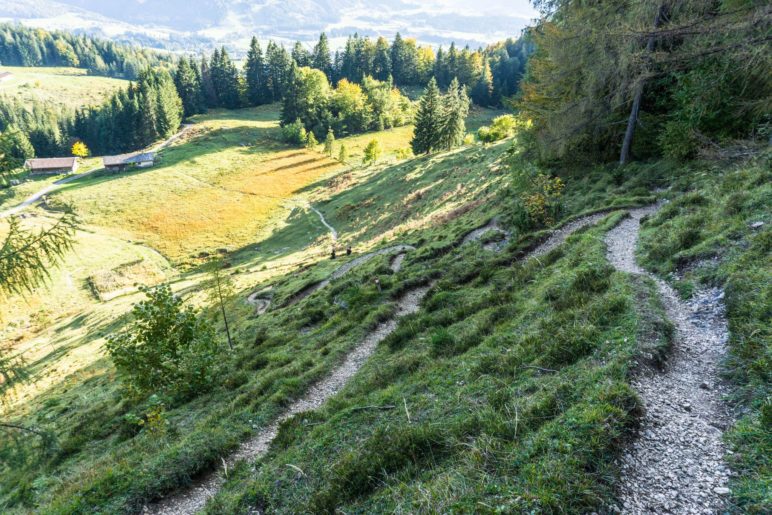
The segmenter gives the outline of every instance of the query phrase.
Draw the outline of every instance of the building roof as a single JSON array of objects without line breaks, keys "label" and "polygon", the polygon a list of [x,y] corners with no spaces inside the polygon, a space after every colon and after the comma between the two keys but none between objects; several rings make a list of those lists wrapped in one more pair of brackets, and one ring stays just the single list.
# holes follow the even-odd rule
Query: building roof
[{"label": "building roof", "polygon": [[57,169],[72,168],[75,166],[77,157],[62,157],[60,158],[40,158],[28,159],[24,165],[33,170]]},{"label": "building roof", "polygon": [[10,72],[4,72],[0,71],[0,80],[3,80],[14,77],[12,76],[14,75]]},{"label": "building roof", "polygon": [[112,156],[103,156],[103,162],[105,166],[115,166],[145,162],[154,160],[155,153],[151,152],[134,152],[136,153],[131,153]]}]

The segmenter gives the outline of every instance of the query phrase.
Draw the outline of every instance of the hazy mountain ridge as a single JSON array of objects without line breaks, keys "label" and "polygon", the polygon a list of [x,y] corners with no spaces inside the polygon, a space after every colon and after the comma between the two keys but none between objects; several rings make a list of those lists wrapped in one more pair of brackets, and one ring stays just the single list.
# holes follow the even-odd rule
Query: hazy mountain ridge
[{"label": "hazy mountain ridge", "polygon": [[0,5],[0,20],[18,22],[31,26],[80,32],[172,50],[197,50],[208,49],[217,44],[225,44],[235,50],[245,49],[249,38],[254,34],[265,39],[272,38],[287,42],[299,40],[311,46],[320,31],[327,31],[334,45],[340,45],[345,37],[353,32],[373,36],[382,35],[390,37],[398,31],[433,45],[446,45],[453,41],[460,45],[478,46],[518,34],[533,13],[525,0],[520,0],[520,5],[504,6],[492,1],[483,1],[472,11],[456,0],[430,0],[420,3],[416,0],[260,0],[253,2],[242,0],[137,0],[122,2],[105,2],[101,0],[18,0]]}]

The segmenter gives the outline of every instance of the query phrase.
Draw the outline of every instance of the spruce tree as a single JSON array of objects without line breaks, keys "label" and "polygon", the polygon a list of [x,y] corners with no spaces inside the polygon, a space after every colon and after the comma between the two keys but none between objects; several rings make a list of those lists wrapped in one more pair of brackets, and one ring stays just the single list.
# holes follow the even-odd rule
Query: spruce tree
[{"label": "spruce tree", "polygon": [[265,93],[265,64],[262,51],[259,43],[256,37],[252,37],[244,69],[246,80],[246,97],[249,105],[256,106],[266,102]]},{"label": "spruce tree", "polygon": [[333,74],[330,49],[327,36],[323,31],[320,35],[318,43],[314,47],[312,55],[312,62],[311,66],[324,72],[330,81],[334,80]]},{"label": "spruce tree", "polygon": [[335,140],[334,132],[332,128],[329,128],[325,139],[324,146],[324,153],[330,157],[332,157],[333,153],[333,147]]},{"label": "spruce tree", "polygon": [[433,77],[429,82],[423,96],[421,97],[415,120],[414,134],[411,143],[414,154],[429,153],[439,148],[443,122],[442,101],[436,80]]},{"label": "spruce tree", "polygon": [[215,89],[210,65],[207,61],[206,57],[202,55],[201,64],[201,80],[204,97],[207,107],[214,108],[220,106],[220,102]]},{"label": "spruce tree", "polygon": [[477,105],[485,107],[490,106],[492,101],[493,89],[492,75],[488,59],[485,59],[480,76],[472,89],[471,95],[473,100]]},{"label": "spruce tree", "polygon": [[373,77],[379,80],[384,81],[388,80],[392,73],[391,58],[389,45],[385,38],[379,37],[375,46],[375,52],[373,64]]},{"label": "spruce tree", "polygon": [[309,53],[302,45],[300,41],[296,41],[291,54],[293,59],[299,67],[310,66],[311,58]]},{"label": "spruce tree", "polygon": [[465,87],[461,86],[457,78],[454,78],[450,85],[447,93],[443,98],[442,118],[439,139],[439,147],[448,150],[462,144],[466,133],[465,120],[468,114],[469,106],[469,99],[466,93]]},{"label": "spruce tree", "polygon": [[174,78],[175,87],[182,102],[185,117],[187,117],[203,112],[200,83],[199,85],[197,77],[191,65],[190,61],[186,58],[181,58],[178,63]]}]

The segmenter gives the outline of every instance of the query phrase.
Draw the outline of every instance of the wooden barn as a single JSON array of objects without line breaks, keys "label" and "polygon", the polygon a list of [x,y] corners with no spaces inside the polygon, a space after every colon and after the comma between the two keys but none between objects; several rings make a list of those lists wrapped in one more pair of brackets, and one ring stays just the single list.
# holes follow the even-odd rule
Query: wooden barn
[{"label": "wooden barn", "polygon": [[103,157],[103,162],[105,169],[113,171],[122,171],[132,167],[136,167],[143,168],[152,166],[154,164],[155,154],[152,152],[134,152],[136,153],[131,153],[112,156],[107,156]]},{"label": "wooden barn", "polygon": [[33,174],[49,174],[74,173],[78,167],[78,161],[76,157],[63,157],[61,158],[37,158],[29,159],[25,162],[25,166]]}]

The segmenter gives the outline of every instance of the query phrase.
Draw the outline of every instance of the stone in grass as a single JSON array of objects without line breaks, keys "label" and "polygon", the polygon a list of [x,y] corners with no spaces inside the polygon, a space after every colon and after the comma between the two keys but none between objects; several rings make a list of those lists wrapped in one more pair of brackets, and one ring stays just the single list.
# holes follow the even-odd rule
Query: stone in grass
[{"label": "stone in grass", "polygon": [[751,223],[750,226],[753,229],[758,229],[764,226],[764,222],[762,221],[758,221]]},{"label": "stone in grass", "polygon": [[714,493],[718,494],[719,495],[727,495],[730,493],[730,489],[726,487],[717,487],[713,489]]}]

